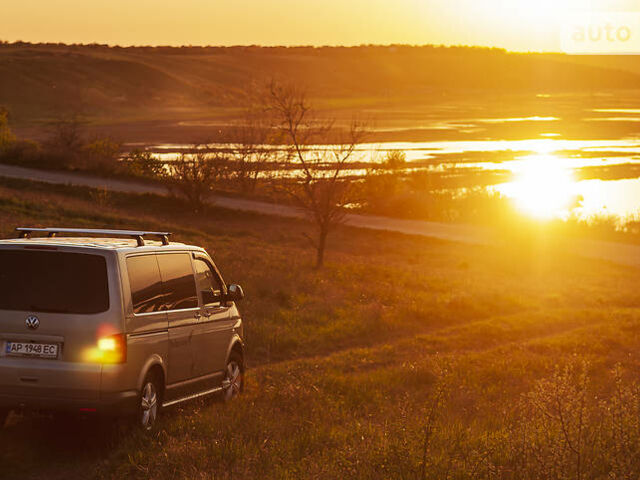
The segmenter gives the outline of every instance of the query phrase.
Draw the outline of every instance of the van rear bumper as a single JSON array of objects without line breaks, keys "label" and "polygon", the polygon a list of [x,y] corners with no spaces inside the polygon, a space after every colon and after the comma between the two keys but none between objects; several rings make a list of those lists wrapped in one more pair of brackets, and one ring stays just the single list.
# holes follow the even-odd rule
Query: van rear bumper
[{"label": "van rear bumper", "polygon": [[7,394],[0,391],[0,408],[6,408],[14,410],[32,410],[73,413],[94,413],[104,415],[124,416],[135,413],[138,407],[138,391],[132,390],[121,392],[102,394],[99,399],[66,398],[62,396],[49,397],[45,395],[37,395],[39,396]]},{"label": "van rear bumper", "polygon": [[114,365],[107,368],[100,364],[35,359],[18,357],[14,358],[0,356],[0,408],[7,408],[19,410],[38,410],[113,414],[117,415],[136,412],[138,393],[134,386],[121,381],[125,366]]}]

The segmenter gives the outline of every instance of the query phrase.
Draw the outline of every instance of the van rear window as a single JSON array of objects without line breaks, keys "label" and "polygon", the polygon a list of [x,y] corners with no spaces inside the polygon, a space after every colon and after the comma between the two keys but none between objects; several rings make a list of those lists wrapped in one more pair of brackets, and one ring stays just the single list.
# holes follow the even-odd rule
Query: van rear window
[{"label": "van rear window", "polygon": [[28,251],[22,250],[0,250],[0,310],[15,310],[33,312],[80,314],[94,314],[109,310],[109,297],[107,271],[105,258],[97,255],[63,252]]}]

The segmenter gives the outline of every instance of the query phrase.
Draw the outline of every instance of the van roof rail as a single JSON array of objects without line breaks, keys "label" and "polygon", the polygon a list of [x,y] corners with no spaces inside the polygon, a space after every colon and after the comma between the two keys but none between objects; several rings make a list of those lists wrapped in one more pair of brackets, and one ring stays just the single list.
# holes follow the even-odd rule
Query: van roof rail
[{"label": "van roof rail", "polygon": [[169,245],[169,240],[170,232],[141,231],[131,230],[88,229],[66,228],[41,228],[19,227],[15,229],[19,233],[19,238],[31,238],[31,233],[47,233],[49,237],[54,237],[60,233],[87,234],[96,234],[112,236],[120,236],[135,238],[138,246],[144,246],[144,236],[154,236],[159,238],[163,245]]}]

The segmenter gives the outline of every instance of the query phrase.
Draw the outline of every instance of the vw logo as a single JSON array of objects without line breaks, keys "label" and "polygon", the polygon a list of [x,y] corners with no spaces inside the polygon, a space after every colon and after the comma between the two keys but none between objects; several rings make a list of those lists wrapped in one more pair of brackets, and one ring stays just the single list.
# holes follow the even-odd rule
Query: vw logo
[{"label": "vw logo", "polygon": [[26,318],[25,323],[27,327],[27,328],[35,330],[39,327],[40,323],[39,319],[35,316],[30,316]]}]

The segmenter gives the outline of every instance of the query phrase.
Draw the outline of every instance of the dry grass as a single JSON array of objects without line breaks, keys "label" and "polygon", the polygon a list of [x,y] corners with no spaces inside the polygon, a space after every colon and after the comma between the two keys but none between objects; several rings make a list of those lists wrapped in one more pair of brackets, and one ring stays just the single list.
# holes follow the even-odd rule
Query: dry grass
[{"label": "dry grass", "polygon": [[92,422],[61,423],[45,418],[12,418],[10,426],[0,433],[0,477],[67,478],[323,478],[514,478],[541,479],[634,478],[640,442],[635,411],[639,396],[631,380],[639,374],[640,318],[637,270],[570,256],[553,248],[521,243],[505,248],[475,247],[386,233],[343,228],[331,238],[327,269],[317,272],[311,268],[313,252],[302,241],[305,223],[212,209],[202,218],[185,212],[181,204],[167,199],[113,194],[98,212],[90,190],[0,181],[0,233],[6,237],[17,224],[110,227],[171,228],[179,240],[198,243],[213,252],[226,278],[243,284],[248,296],[243,306],[251,366],[246,395],[235,404],[195,403],[167,412],[159,433],[151,439],[127,428],[99,428]]}]

